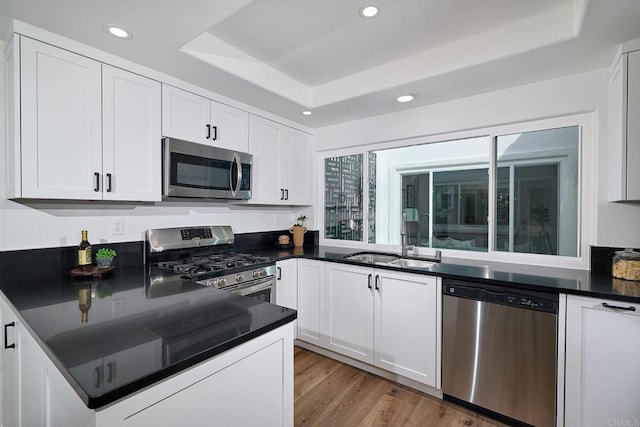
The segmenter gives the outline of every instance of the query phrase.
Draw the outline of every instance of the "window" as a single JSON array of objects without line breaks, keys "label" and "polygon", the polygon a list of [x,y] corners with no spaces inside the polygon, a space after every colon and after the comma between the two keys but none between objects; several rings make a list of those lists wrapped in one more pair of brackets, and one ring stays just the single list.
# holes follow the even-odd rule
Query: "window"
[{"label": "window", "polygon": [[484,252],[512,252],[577,257],[579,252],[579,126],[566,127],[426,143],[325,159],[325,239],[351,240],[386,245],[399,245],[402,214],[406,216],[408,241],[411,245],[434,248]]}]

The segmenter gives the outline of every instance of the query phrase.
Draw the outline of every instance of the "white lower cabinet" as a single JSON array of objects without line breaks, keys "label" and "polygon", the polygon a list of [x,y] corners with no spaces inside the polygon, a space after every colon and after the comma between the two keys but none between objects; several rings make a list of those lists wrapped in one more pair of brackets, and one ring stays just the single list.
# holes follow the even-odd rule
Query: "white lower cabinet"
[{"label": "white lower cabinet", "polygon": [[[326,348],[344,355],[435,388],[440,388],[440,361],[441,323],[440,280],[435,277],[335,263],[325,263],[326,275],[324,294],[318,282],[313,282],[310,290],[300,270],[299,276],[299,319],[308,319],[306,309],[313,310],[314,325],[322,325],[324,318],[324,333],[314,334],[309,340],[309,326],[303,334],[300,325],[298,338]],[[308,293],[304,299],[300,297],[304,292]],[[321,272],[316,272],[315,277],[321,277]],[[313,277],[310,271],[307,277]]]},{"label": "white lower cabinet", "polygon": [[316,345],[322,346],[326,346],[327,338],[325,330],[325,262],[312,260],[300,259],[298,262],[298,289],[297,338]]},{"label": "white lower cabinet", "polygon": [[565,393],[564,426],[635,426],[640,424],[640,304],[568,295],[567,300],[566,323]]},{"label": "white lower cabinet", "polygon": [[[275,303],[281,306],[297,310],[298,305],[297,301],[298,297],[297,289],[298,261],[297,259],[290,259],[276,262],[276,299]],[[296,331],[297,327],[297,321],[294,321],[294,334],[297,335]]]}]

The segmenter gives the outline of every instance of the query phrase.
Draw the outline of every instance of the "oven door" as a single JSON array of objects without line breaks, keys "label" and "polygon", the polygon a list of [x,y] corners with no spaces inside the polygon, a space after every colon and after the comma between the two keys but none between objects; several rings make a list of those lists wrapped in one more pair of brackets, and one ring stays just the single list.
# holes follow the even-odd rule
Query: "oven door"
[{"label": "oven door", "polygon": [[231,290],[231,292],[244,296],[248,296],[256,298],[261,301],[275,303],[276,299],[275,292],[275,277],[269,277],[262,279],[256,280],[248,283],[244,286]]},{"label": "oven door", "polygon": [[237,199],[251,199],[251,177],[252,155],[170,138],[164,138],[163,143],[163,196],[168,197]]}]

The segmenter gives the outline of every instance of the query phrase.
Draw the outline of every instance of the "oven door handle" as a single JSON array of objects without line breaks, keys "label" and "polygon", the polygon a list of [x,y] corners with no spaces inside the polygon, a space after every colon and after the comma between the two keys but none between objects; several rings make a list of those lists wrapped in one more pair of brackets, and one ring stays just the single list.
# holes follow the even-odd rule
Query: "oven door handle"
[{"label": "oven door handle", "polygon": [[[235,197],[239,191],[242,179],[242,167],[240,159],[238,153],[234,153],[230,167],[230,188],[232,196]],[[233,170],[234,164],[236,167],[236,177],[233,176]],[[235,183],[233,182],[235,178]]]},{"label": "oven door handle", "polygon": [[248,287],[245,287],[234,290],[231,292],[241,295],[248,295],[274,287],[275,282],[274,277],[269,278],[260,280],[259,282],[255,284]]}]

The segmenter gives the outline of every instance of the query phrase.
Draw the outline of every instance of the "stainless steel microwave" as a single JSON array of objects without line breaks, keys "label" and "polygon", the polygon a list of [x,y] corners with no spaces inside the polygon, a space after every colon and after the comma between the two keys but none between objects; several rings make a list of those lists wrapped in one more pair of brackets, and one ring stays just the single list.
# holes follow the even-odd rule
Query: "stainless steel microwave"
[{"label": "stainless steel microwave", "polygon": [[163,138],[162,162],[163,196],[167,198],[181,197],[186,198],[200,198],[245,200],[251,198],[251,177],[253,158],[251,154],[239,152],[171,138]]}]

